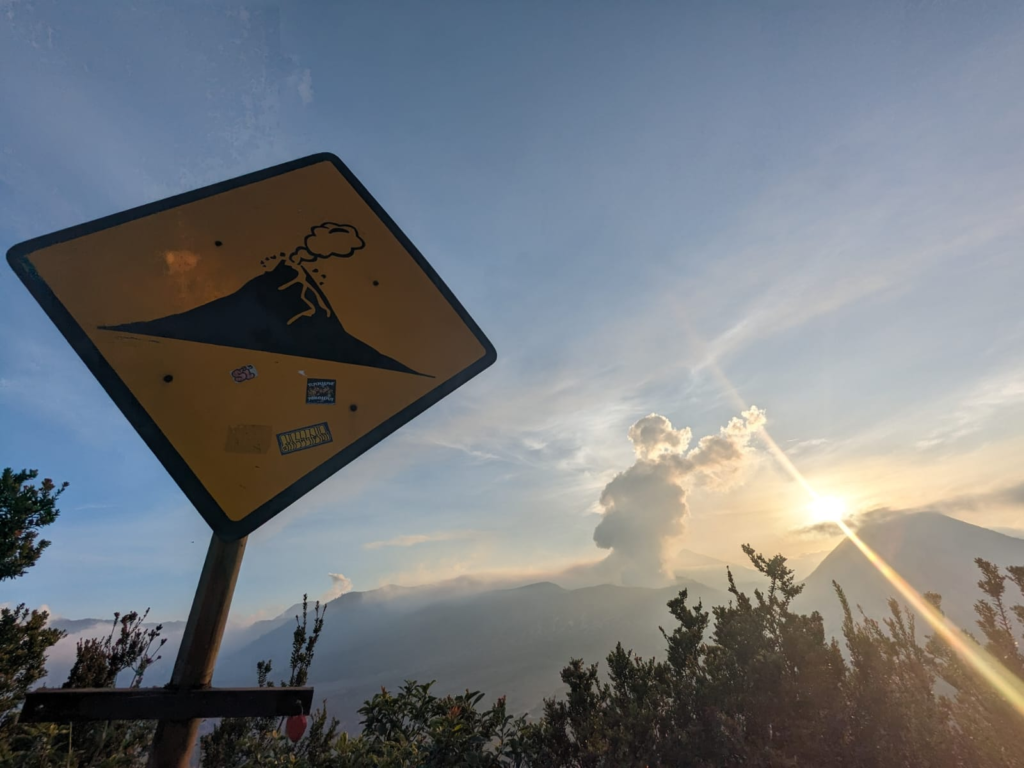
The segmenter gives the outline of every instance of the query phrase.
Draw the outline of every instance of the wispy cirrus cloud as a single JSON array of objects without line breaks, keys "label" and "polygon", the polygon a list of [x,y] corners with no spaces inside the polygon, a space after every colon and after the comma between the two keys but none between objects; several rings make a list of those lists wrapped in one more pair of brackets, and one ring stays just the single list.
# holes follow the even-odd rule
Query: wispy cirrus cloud
[{"label": "wispy cirrus cloud", "polygon": [[1005,415],[1008,409],[1014,409],[1024,406],[1024,368],[1015,368],[994,373],[971,386],[966,392],[949,399],[948,410],[938,418],[936,427],[916,443],[917,448],[924,450],[950,444],[984,429],[996,416]]},{"label": "wispy cirrus cloud", "polygon": [[468,530],[454,530],[452,531],[444,531],[428,534],[414,534],[397,536],[390,539],[367,542],[361,546],[363,550],[374,550],[389,547],[411,547],[427,543],[450,541],[470,540],[480,537],[480,532]]}]

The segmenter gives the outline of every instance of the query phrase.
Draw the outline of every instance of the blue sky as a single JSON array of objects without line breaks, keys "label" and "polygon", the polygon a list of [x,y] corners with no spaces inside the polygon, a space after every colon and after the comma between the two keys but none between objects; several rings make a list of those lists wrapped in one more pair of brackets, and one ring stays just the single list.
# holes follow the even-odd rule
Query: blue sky
[{"label": "blue sky", "polygon": [[[751,403],[766,409],[770,434],[819,489],[843,497],[851,508],[933,506],[992,527],[1024,528],[1020,512],[1001,491],[1024,481],[1019,462],[1024,411],[1022,212],[1024,11],[1018,4],[620,3],[404,3],[78,4],[0,0],[0,245],[24,239],[314,152],[332,151],[347,163],[438,270],[500,351],[498,364],[251,536],[234,605],[236,617],[262,615],[331,589],[330,573],[344,573],[358,589],[480,572],[547,573],[608,554],[593,544],[604,485],[635,462],[626,431],[654,411],[699,436],[713,434]],[[29,576],[3,586],[0,599],[45,603],[61,616],[92,616],[149,605],[162,618],[185,617],[209,536],[205,525],[13,275],[0,269],[0,465],[30,466],[71,483],[49,552]],[[835,545],[803,534],[806,499],[766,452],[755,447],[741,481],[724,490],[697,486],[690,495],[684,547],[734,561],[741,542],[803,556]]]}]

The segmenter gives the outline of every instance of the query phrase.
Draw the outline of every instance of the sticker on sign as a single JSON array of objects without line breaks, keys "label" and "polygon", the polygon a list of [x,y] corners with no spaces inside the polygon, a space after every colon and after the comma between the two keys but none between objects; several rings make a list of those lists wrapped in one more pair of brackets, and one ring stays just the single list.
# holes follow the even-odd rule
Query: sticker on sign
[{"label": "sticker on sign", "polygon": [[336,394],[337,382],[333,379],[317,379],[309,378],[306,383],[306,404],[334,404],[336,401]]},{"label": "sticker on sign", "polygon": [[257,374],[256,368],[251,365],[246,365],[231,371],[231,376],[235,382],[240,383],[256,378]]},{"label": "sticker on sign", "polygon": [[332,437],[327,422],[321,423],[278,434],[277,438],[281,454],[284,455],[331,443]]}]

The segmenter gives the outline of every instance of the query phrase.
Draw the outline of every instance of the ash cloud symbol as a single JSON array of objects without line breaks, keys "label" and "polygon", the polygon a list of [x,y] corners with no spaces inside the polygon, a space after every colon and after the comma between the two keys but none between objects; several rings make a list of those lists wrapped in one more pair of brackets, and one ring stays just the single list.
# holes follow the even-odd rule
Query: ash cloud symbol
[{"label": "ash cloud symbol", "polygon": [[351,364],[424,376],[347,332],[322,288],[326,279],[317,264],[330,259],[348,259],[367,245],[353,225],[326,221],[311,228],[303,243],[289,254],[281,253],[260,260],[264,273],[251,279],[233,293],[180,313],[154,319],[100,327],[104,330],[226,346]]}]

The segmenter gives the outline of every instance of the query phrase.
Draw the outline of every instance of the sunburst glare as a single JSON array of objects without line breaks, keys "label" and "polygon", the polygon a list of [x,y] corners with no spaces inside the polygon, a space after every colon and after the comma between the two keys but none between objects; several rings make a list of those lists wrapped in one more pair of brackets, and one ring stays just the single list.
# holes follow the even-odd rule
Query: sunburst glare
[{"label": "sunburst glare", "polygon": [[831,522],[837,522],[842,519],[847,510],[847,504],[841,499],[834,496],[816,496],[807,507],[814,523]]}]

